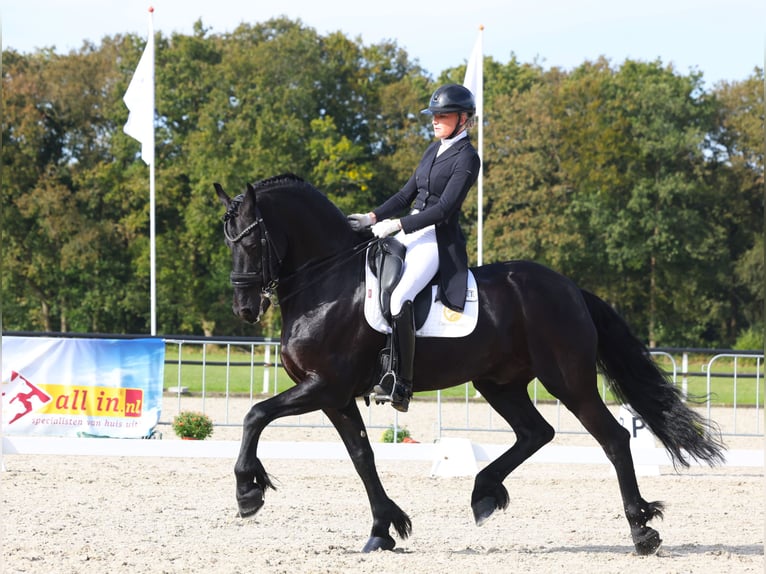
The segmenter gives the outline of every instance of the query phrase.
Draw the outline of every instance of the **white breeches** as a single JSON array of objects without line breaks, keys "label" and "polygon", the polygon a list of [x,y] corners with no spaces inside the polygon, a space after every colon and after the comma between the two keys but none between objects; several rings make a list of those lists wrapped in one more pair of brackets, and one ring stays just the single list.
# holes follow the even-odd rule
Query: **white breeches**
[{"label": "white breeches", "polygon": [[415,296],[427,285],[436,274],[439,268],[439,257],[435,230],[435,226],[430,226],[406,235],[403,231],[395,235],[395,238],[407,247],[401,280],[392,292],[390,304],[392,315],[398,315],[401,311],[403,304],[408,300],[414,300]]}]

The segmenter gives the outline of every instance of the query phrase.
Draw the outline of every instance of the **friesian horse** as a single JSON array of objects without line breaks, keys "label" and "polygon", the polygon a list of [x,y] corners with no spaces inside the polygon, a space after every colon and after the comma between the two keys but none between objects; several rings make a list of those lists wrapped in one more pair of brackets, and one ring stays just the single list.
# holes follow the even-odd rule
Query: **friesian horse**
[{"label": "friesian horse", "polygon": [[[662,543],[658,532],[646,524],[655,517],[662,517],[663,503],[645,501],[639,491],[629,444],[630,436],[610,412],[598,393],[597,369],[606,377],[615,396],[632,407],[668,451],[675,465],[689,467],[690,458],[713,465],[724,461],[723,444],[705,419],[685,405],[680,393],[654,363],[647,348],[634,336],[622,318],[603,300],[550,269],[530,261],[508,261],[473,268],[479,292],[479,315],[475,331],[462,338],[419,338],[414,365],[414,392],[430,391],[472,382],[483,398],[505,419],[515,433],[515,444],[477,473],[470,501],[476,523],[481,526],[495,511],[508,507],[510,497],[502,482],[511,472],[554,437],[554,431],[531,402],[527,386],[535,378],[574,414],[601,446],[615,469],[636,553],[653,554]],[[244,418],[241,448],[235,465],[236,495],[240,517],[253,516],[264,504],[264,491],[274,487],[258,455],[258,441],[265,427],[277,418],[322,410],[337,430],[366,489],[373,518],[371,531],[363,551],[394,549],[391,526],[403,540],[411,533],[411,520],[386,493],[376,469],[373,453],[356,399],[368,395],[377,380],[379,354],[386,336],[372,329],[363,318],[365,249],[372,241],[351,230],[343,213],[312,185],[289,173],[247,185],[245,191],[232,200],[218,183],[213,185],[227,212],[223,215],[225,240],[232,253],[233,312],[246,322],[257,322],[276,294],[282,315],[281,358],[283,366],[296,385],[253,406]]]}]

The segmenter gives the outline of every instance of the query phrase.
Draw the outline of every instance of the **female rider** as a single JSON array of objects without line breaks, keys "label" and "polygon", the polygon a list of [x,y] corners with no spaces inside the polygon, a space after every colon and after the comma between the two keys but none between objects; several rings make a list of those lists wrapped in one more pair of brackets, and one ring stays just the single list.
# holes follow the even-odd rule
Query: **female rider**
[{"label": "female rider", "polygon": [[401,189],[381,205],[367,214],[352,214],[347,217],[351,227],[358,231],[371,227],[372,233],[379,238],[392,235],[407,248],[401,278],[391,294],[392,332],[390,338],[391,368],[374,388],[376,401],[390,400],[395,409],[406,413],[411,397],[415,339],[415,331],[412,300],[439,272],[438,297],[445,306],[462,313],[465,302],[468,266],[465,238],[459,225],[459,217],[462,204],[470,188],[478,179],[480,159],[468,136],[475,112],[475,98],[467,88],[454,84],[440,86],[433,94],[427,108],[421,112],[433,115],[432,124],[436,141],[429,145],[413,175]]}]

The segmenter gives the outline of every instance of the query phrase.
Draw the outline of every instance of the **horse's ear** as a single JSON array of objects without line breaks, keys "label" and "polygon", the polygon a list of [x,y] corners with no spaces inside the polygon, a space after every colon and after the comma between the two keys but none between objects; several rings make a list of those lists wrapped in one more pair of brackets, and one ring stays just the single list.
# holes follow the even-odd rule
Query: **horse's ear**
[{"label": "horse's ear", "polygon": [[243,195],[242,201],[244,210],[254,210],[256,199],[256,191],[254,187],[251,183],[247,183],[245,191]]},{"label": "horse's ear", "polygon": [[228,208],[231,202],[230,197],[226,193],[220,183],[215,182],[213,185],[219,198],[226,208]]}]

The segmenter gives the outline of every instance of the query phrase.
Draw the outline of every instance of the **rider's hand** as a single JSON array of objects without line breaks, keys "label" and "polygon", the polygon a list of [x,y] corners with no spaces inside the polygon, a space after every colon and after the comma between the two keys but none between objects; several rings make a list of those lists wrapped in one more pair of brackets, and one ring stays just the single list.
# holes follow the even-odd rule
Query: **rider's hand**
[{"label": "rider's hand", "polygon": [[372,226],[374,222],[373,223],[372,217],[369,213],[367,214],[354,213],[347,216],[347,220],[353,231],[361,231]]},{"label": "rider's hand", "polygon": [[386,219],[373,225],[371,230],[374,236],[379,238],[383,238],[393,234],[401,230],[401,225],[399,219]]}]

